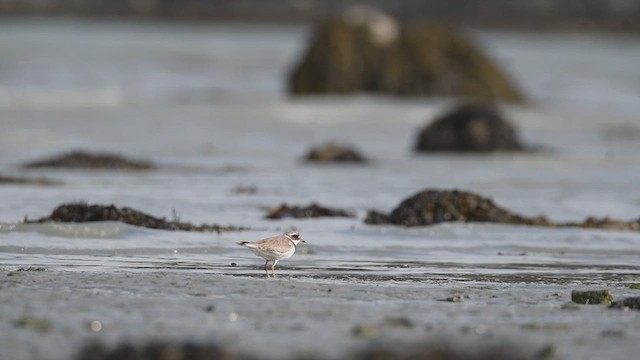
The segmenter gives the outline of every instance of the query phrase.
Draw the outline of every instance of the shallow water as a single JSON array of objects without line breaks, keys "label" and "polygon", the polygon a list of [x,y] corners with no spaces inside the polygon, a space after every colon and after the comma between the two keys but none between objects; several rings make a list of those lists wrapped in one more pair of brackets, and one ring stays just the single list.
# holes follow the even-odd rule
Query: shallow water
[{"label": "shallow water", "polygon": [[[71,284],[82,283],[85,275],[168,274],[200,278],[204,275],[221,276],[224,283],[262,277],[263,261],[235,243],[240,240],[256,240],[296,227],[307,241],[293,258],[279,263],[279,273],[285,281],[323,285],[425,286],[430,287],[493,284],[507,293],[541,286],[544,291],[570,290],[566,286],[617,286],[619,290],[640,278],[640,233],[566,228],[558,229],[480,224],[444,224],[420,229],[364,225],[366,210],[390,211],[404,198],[427,187],[464,189],[492,197],[498,204],[527,216],[544,215],[557,221],[581,220],[588,216],[634,219],[640,217],[640,83],[635,61],[640,55],[640,38],[627,37],[483,32],[474,34],[511,73],[533,100],[532,107],[505,107],[526,143],[544,149],[538,153],[479,155],[414,155],[411,150],[417,129],[450,104],[447,100],[359,96],[290,99],[283,95],[285,70],[293,63],[307,32],[306,28],[225,24],[210,26],[17,20],[0,23],[0,126],[0,170],[4,174],[50,177],[63,183],[59,186],[1,185],[0,194],[0,268],[8,271],[32,266],[67,275]],[[72,200],[130,206],[153,215],[193,222],[250,226],[253,230],[218,234],[157,231],[114,223],[82,224],[21,224],[22,219],[46,216],[58,205]],[[75,148],[113,151],[158,162],[158,171],[117,173],[108,171],[24,170],[18,164]],[[330,140],[349,141],[374,160],[369,166],[315,166],[303,164],[300,159],[310,147]],[[304,205],[312,202],[355,210],[355,219],[265,220],[265,209],[285,202]],[[257,186],[256,194],[237,194],[232,190],[238,186]],[[513,306],[510,296],[495,301],[501,306]],[[351,288],[350,296],[359,302],[367,299]],[[393,308],[396,300],[385,301],[384,295],[377,303]],[[632,354],[633,340],[618,354]],[[463,323],[473,324],[475,316],[467,312]],[[139,294],[160,292],[151,286]]]}]

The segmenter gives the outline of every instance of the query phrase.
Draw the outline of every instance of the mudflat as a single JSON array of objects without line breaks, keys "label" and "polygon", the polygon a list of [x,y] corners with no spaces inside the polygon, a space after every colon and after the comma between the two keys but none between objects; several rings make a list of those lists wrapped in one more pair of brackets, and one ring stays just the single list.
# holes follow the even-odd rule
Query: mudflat
[{"label": "mudflat", "polygon": [[375,346],[396,350],[431,344],[474,352],[489,348],[516,351],[525,358],[587,359],[591,358],[630,359],[640,352],[640,312],[615,310],[602,305],[579,305],[571,303],[571,289],[609,289],[617,299],[638,293],[623,281],[617,282],[610,278],[597,278],[590,281],[564,281],[560,278],[495,276],[433,277],[416,280],[399,277],[395,280],[373,274],[340,272],[318,269],[297,269],[285,267],[276,279],[268,279],[253,267],[232,267],[207,271],[174,271],[100,272],[52,271],[37,268],[3,269],[0,276],[0,347],[5,359],[77,359],[89,345],[99,344],[108,349],[124,344],[142,347],[149,343],[217,345],[232,353],[259,358],[351,358],[355,352]]}]

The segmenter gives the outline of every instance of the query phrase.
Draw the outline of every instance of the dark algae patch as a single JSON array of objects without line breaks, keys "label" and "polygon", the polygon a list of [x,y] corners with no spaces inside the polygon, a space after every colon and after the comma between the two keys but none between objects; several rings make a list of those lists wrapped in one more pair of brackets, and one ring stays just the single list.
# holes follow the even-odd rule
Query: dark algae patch
[{"label": "dark algae patch", "polygon": [[355,217],[355,214],[350,211],[341,209],[325,207],[314,203],[307,206],[290,205],[283,203],[269,210],[269,211],[265,217],[268,219],[280,219],[289,217],[294,218],[304,218],[327,217]]},{"label": "dark algae patch", "polygon": [[571,298],[572,302],[579,304],[599,304],[610,305],[613,301],[613,296],[609,290],[599,290],[583,291],[573,290],[571,294]]},{"label": "dark algae patch", "polygon": [[438,151],[459,152],[515,151],[523,149],[514,128],[502,115],[494,105],[475,103],[466,103],[458,106],[439,117],[420,131],[415,148],[419,152],[434,152]]},{"label": "dark algae patch", "polygon": [[640,220],[624,221],[605,218],[601,219],[589,218],[582,222],[572,222],[564,223],[554,222],[544,217],[528,217],[517,214],[494,203],[491,199],[472,192],[457,190],[448,190],[426,189],[402,201],[397,207],[387,214],[376,211],[369,211],[364,223],[375,225],[387,224],[411,227],[416,226],[426,226],[444,222],[483,222],[520,225],[556,227],[574,227],[640,231]]},{"label": "dark algae patch", "polygon": [[27,168],[60,168],[83,169],[98,169],[136,171],[137,170],[151,170],[155,168],[155,165],[148,161],[130,159],[120,155],[107,153],[92,153],[81,151],[75,151],[53,157],[28,163],[23,166]]},{"label": "dark algae patch", "polygon": [[196,225],[186,222],[155,217],[134,209],[127,207],[120,208],[113,205],[91,205],[84,203],[70,203],[61,205],[54,210],[49,216],[34,220],[27,220],[26,223],[74,223],[108,221],[117,221],[136,226],[164,230],[171,230],[209,232],[239,231],[249,229],[245,227],[229,226],[224,226],[213,224],[208,224]]}]

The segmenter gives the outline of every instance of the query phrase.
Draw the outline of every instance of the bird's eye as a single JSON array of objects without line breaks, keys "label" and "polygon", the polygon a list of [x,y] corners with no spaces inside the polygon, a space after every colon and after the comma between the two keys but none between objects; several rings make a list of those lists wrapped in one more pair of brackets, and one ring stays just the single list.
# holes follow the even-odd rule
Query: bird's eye
[{"label": "bird's eye", "polygon": [[299,238],[299,234],[295,233],[293,235],[292,233],[292,237],[295,239],[298,239]]}]

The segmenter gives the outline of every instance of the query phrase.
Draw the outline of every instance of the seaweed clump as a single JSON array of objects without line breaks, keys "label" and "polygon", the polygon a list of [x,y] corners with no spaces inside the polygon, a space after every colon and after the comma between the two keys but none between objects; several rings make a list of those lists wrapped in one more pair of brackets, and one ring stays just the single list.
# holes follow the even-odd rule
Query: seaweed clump
[{"label": "seaweed clump", "polygon": [[269,211],[265,217],[268,219],[279,219],[288,217],[297,218],[333,217],[356,217],[351,211],[340,209],[324,207],[314,203],[307,206],[289,205],[284,203],[269,210]]},{"label": "seaweed clump", "polygon": [[289,76],[289,90],[291,94],[346,93],[363,92],[388,93],[400,95],[457,96],[496,101],[524,102],[524,97],[494,62],[487,56],[462,33],[446,25],[418,23],[400,23],[388,14],[372,8],[359,6],[348,9],[339,17],[328,21],[318,26],[306,52]]},{"label": "seaweed clump", "polygon": [[423,152],[445,151],[466,152],[513,151],[524,149],[518,139],[515,129],[502,115],[495,106],[477,103],[464,103],[439,117],[420,131],[415,147],[416,151]]},{"label": "seaweed clump", "polygon": [[604,218],[596,218],[590,217],[582,222],[554,222],[543,216],[533,217],[528,217],[517,214],[497,205],[489,198],[470,192],[455,190],[444,190],[426,189],[404,200],[388,214],[372,210],[368,212],[365,223],[374,225],[387,224],[406,226],[425,226],[445,222],[485,222],[520,225],[544,226],[551,227],[574,227],[640,231],[640,219],[626,221]]},{"label": "seaweed clump", "polygon": [[151,170],[155,168],[154,164],[148,161],[130,159],[119,155],[108,153],[92,153],[81,151],[75,151],[53,157],[28,163],[24,165],[27,168],[64,168],[89,169],[127,170],[128,171]]},{"label": "seaweed clump", "polygon": [[49,216],[34,220],[27,220],[24,222],[33,223],[56,223],[60,222],[65,223],[74,223],[108,221],[117,221],[132,225],[154,229],[177,231],[215,232],[220,233],[224,231],[236,231],[245,230],[249,228],[234,226],[223,226],[215,224],[208,224],[196,225],[186,222],[155,217],[129,207],[124,207],[120,208],[113,205],[91,205],[84,203],[71,203],[58,206]]}]

